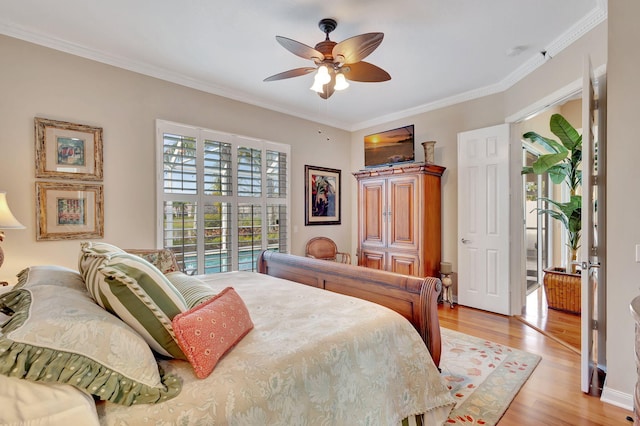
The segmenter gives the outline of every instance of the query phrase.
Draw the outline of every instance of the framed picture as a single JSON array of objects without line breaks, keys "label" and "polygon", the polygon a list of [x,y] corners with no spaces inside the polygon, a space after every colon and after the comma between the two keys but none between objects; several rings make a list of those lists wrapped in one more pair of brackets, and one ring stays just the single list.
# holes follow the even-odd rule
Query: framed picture
[{"label": "framed picture", "polygon": [[341,170],[305,165],[305,225],[332,225],[341,224]]},{"label": "framed picture", "polygon": [[35,117],[36,173],[36,178],[66,178],[82,180],[103,180],[102,128],[89,126]]},{"label": "framed picture", "polygon": [[104,238],[104,201],[102,184],[63,183],[53,182],[36,182],[36,206],[38,218],[36,240],[62,240]]}]

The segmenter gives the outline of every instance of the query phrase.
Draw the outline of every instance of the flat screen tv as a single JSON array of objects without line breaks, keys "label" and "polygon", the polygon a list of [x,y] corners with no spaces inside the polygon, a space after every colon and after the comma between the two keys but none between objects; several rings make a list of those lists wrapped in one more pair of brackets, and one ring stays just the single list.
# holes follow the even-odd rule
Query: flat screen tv
[{"label": "flat screen tv", "polygon": [[373,167],[388,166],[401,163],[413,162],[415,158],[414,145],[414,125],[409,125],[403,127],[365,136],[364,140],[365,150],[365,167],[369,168]]}]

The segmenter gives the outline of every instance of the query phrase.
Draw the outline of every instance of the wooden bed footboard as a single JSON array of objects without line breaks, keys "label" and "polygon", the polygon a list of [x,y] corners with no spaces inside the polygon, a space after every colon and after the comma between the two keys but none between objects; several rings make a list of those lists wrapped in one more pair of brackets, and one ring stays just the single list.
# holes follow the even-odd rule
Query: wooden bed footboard
[{"label": "wooden bed footboard", "polygon": [[263,251],[257,262],[258,272],[370,301],[387,307],[399,313],[409,320],[420,334],[431,354],[436,366],[439,365],[441,353],[441,338],[437,307],[439,294],[442,287],[440,279],[431,277],[423,278],[403,275],[357,266],[268,251]]}]

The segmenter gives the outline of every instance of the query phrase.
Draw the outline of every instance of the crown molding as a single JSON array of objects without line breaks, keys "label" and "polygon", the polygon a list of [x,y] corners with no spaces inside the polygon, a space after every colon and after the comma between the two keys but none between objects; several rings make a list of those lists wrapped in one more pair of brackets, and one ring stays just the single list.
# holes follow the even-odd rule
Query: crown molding
[{"label": "crown molding", "polygon": [[0,21],[0,33],[15,38],[113,66],[226,98],[348,131],[354,131],[442,108],[504,91],[509,88],[545,63],[548,57],[552,57],[567,47],[607,18],[607,0],[597,0],[597,6],[587,15],[546,47],[547,56],[536,55],[498,83],[462,93],[446,98],[361,122],[351,123],[305,114],[285,107],[281,107],[252,95],[184,76],[163,68],[152,66],[146,63],[88,48],[78,44],[48,36],[39,32]]},{"label": "crown molding", "polygon": [[105,64],[187,87],[240,102],[256,106],[322,124],[346,130],[349,126],[349,123],[333,120],[318,120],[317,116],[307,115],[285,108],[279,107],[267,101],[261,100],[252,95],[205,82],[201,80],[190,78],[178,73],[163,68],[152,66],[146,63],[88,48],[84,46],[53,37],[4,22],[0,22],[0,33],[21,40]]},{"label": "crown molding", "polygon": [[536,54],[530,59],[498,83],[469,91],[447,98],[401,111],[362,122],[354,124],[350,130],[355,131],[392,121],[423,113],[505,91],[543,65],[546,61],[568,47],[581,37],[606,20],[608,16],[607,0],[597,0],[597,7],[553,41],[545,48],[547,55]]}]

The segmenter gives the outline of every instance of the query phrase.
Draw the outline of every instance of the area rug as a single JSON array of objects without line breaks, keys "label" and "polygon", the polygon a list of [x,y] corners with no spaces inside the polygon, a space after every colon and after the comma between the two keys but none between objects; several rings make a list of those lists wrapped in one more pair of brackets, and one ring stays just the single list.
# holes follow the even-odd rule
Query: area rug
[{"label": "area rug", "polygon": [[540,356],[448,329],[442,328],[442,353],[440,366],[442,370],[442,375],[457,402],[446,424],[483,425],[495,425],[499,420],[540,361]]}]

